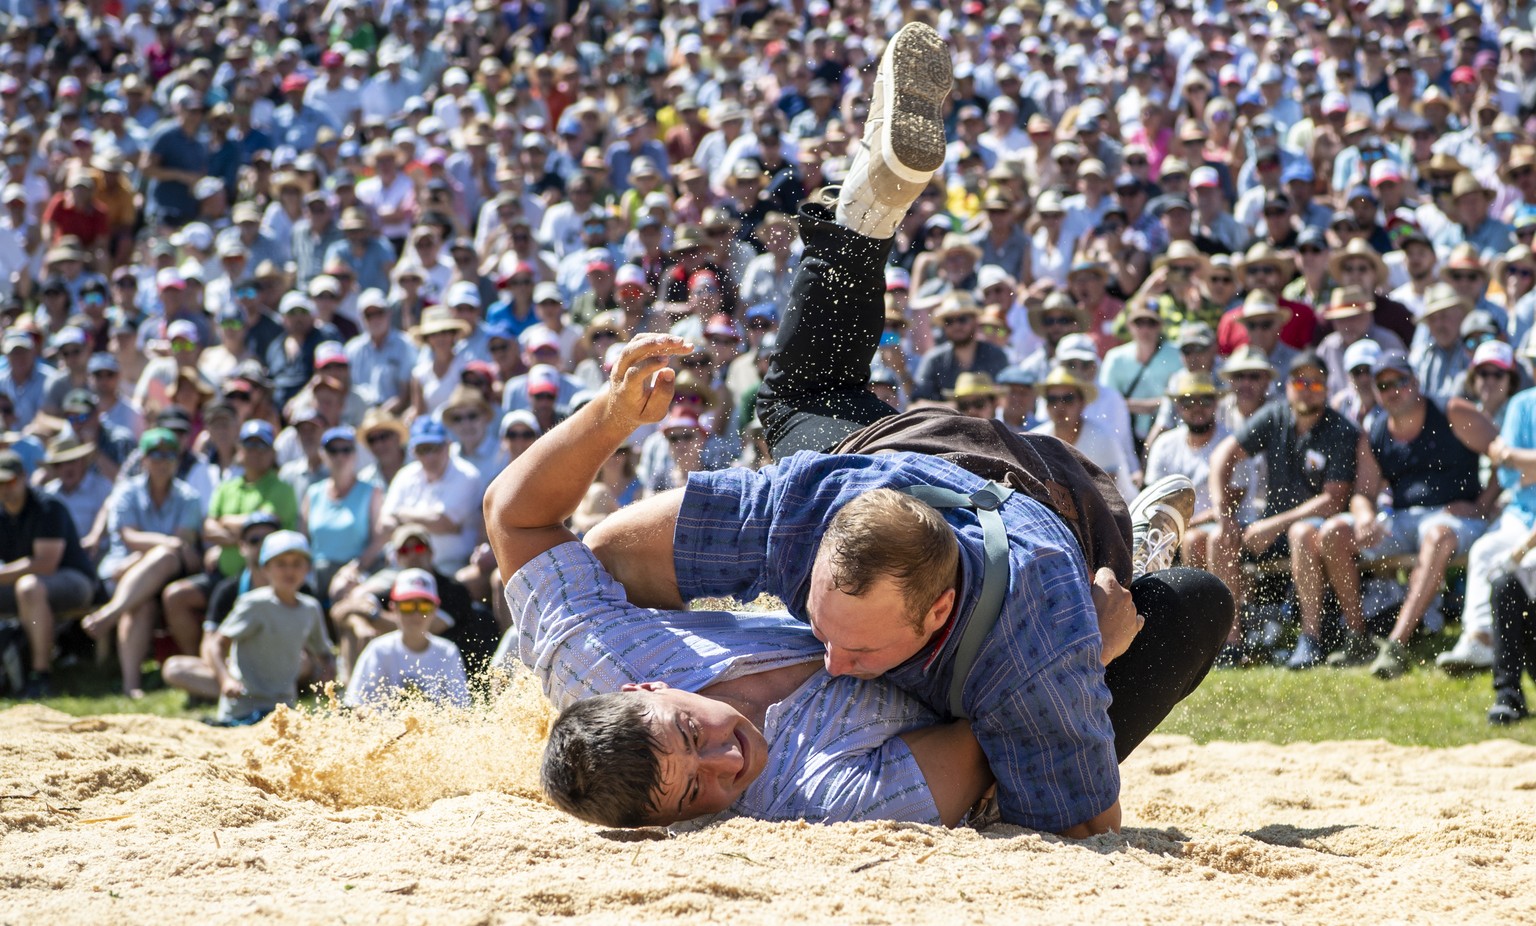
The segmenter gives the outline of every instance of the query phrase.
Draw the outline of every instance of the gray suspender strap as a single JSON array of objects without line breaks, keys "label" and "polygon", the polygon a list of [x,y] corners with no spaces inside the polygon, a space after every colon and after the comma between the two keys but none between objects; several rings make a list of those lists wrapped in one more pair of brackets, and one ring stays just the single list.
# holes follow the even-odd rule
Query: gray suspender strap
[{"label": "gray suspender strap", "polygon": [[969,718],[962,707],[964,685],[973,666],[982,641],[994,626],[999,616],[1007,593],[1009,573],[1009,547],[1006,529],[998,510],[1014,490],[993,481],[969,496],[950,489],[925,485],[910,486],[903,492],[938,509],[963,508],[975,510],[983,530],[985,566],[980,595],[955,649],[954,669],[948,696],[949,712],[957,718]]}]

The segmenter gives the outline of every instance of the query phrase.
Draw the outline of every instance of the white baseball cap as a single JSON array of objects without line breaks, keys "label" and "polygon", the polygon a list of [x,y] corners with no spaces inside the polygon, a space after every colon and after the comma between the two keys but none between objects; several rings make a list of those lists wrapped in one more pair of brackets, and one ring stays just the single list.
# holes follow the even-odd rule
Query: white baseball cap
[{"label": "white baseball cap", "polygon": [[475,284],[466,280],[462,280],[453,284],[447,291],[444,302],[447,306],[468,305],[478,309],[482,305],[479,291]]},{"label": "white baseball cap", "polygon": [[1350,371],[1362,366],[1373,368],[1383,353],[1379,343],[1367,337],[1352,344],[1344,351],[1344,366],[1346,371]]},{"label": "white baseball cap", "polygon": [[1059,361],[1084,360],[1097,364],[1100,358],[1095,345],[1091,337],[1081,333],[1073,333],[1063,337],[1056,347],[1055,359]]},{"label": "white baseball cap", "polygon": [[312,558],[309,542],[305,536],[297,531],[279,530],[267,536],[263,542],[260,553],[260,565],[265,566],[278,556],[288,553],[301,553],[307,558]]},{"label": "white baseball cap", "polygon": [[1514,350],[1510,344],[1502,341],[1491,340],[1484,342],[1477,347],[1473,357],[1472,364],[1473,368],[1489,363],[1506,371],[1513,369],[1515,364]]}]

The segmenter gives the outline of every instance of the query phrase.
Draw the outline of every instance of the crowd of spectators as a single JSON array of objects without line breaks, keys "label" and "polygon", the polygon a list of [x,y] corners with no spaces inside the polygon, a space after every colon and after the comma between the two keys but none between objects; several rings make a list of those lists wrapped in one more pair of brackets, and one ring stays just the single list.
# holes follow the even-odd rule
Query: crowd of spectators
[{"label": "crowd of spectators", "polygon": [[[389,636],[394,674],[410,682],[411,665],[484,658],[508,622],[479,512],[486,487],[502,467],[602,387],[617,346],[639,331],[671,330],[692,339],[669,416],[613,456],[576,515],[578,530],[699,470],[770,463],[752,407],[799,260],[797,206],[843,176],[865,120],[872,62],[901,23],[924,18],[948,39],[955,57],[947,162],[897,229],[872,390],[898,408],[936,403],[1068,440],[1111,474],[1125,495],[1169,472],[1193,477],[1201,497],[1183,557],[1218,573],[1247,602],[1222,661],[1235,666],[1265,657],[1259,586],[1278,571],[1299,635],[1282,659],[1294,668],[1367,662],[1384,679],[1408,670],[1411,635],[1457,613],[1442,588],[1465,565],[1461,641],[1440,660],[1448,668],[1494,668],[1499,720],[1524,716],[1519,677],[1536,657],[1536,629],[1524,617],[1536,584],[1520,567],[1536,517],[1536,133],[1536,44],[1529,7],[1420,0],[1268,2],[677,0],[545,5],[525,0],[335,0],[320,4],[10,0],[0,50],[0,617],[17,617],[31,648],[18,688],[45,695],[58,640],[78,631],[114,643],[125,693],[138,696],[151,657],[169,683],[226,700],[227,721],[263,706],[228,666],[277,652],[283,680],[348,677],[371,642]],[[1400,564],[1384,580],[1361,583],[1371,563]]]}]

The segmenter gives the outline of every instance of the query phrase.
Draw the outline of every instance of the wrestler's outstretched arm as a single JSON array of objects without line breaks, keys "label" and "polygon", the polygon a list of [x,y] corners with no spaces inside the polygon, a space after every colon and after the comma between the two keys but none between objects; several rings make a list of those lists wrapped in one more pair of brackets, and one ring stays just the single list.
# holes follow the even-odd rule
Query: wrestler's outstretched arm
[{"label": "wrestler's outstretched arm", "polygon": [[683,339],[667,335],[645,334],[630,341],[616,363],[610,381],[599,396],[541,438],[500,473],[489,488],[483,504],[488,538],[503,576],[510,576],[534,557],[575,537],[562,523],[575,511],[602,465],[639,425],[660,421],[667,413],[672,393],[673,371],[666,365],[671,357],[691,353],[692,347]]}]

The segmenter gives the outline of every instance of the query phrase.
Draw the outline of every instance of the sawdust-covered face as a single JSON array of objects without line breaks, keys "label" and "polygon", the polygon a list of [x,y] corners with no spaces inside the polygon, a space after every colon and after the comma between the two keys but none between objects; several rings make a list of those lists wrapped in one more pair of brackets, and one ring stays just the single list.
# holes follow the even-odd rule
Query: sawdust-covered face
[{"label": "sawdust-covered face", "polygon": [[623,689],[645,701],[650,732],[660,747],[657,753],[660,785],[654,794],[655,812],[651,823],[663,825],[721,812],[734,804],[762,771],[766,763],[768,745],[764,735],[747,718],[729,704],[702,695],[668,687],[664,683],[651,682]]}]

